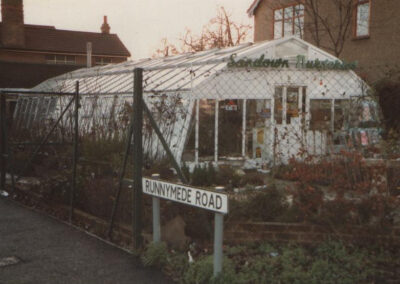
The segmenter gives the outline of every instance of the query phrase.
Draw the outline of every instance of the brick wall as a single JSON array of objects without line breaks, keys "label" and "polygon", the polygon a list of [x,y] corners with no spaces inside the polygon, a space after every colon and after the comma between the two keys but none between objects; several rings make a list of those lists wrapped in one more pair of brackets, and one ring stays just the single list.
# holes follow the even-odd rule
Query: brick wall
[{"label": "brick wall", "polygon": [[241,244],[251,242],[292,242],[302,244],[311,244],[331,240],[339,240],[356,244],[376,244],[390,246],[400,247],[400,227],[395,227],[383,230],[379,230],[366,227],[354,226],[344,228],[330,228],[326,226],[322,226],[307,224],[279,223],[263,223],[250,222],[248,223],[232,223],[227,225],[224,237],[225,242],[229,244]]},{"label": "brick wall", "polygon": [[[362,70],[360,74],[370,82],[374,82],[383,77],[388,70],[400,68],[400,58],[397,54],[400,49],[400,18],[397,14],[400,8],[400,1],[389,0],[371,1],[370,29],[370,33],[369,37],[361,39],[354,38],[354,22],[352,23],[342,52],[339,57],[347,61],[358,61],[359,65]],[[262,0],[255,12],[254,19],[254,41],[273,40],[273,9],[291,4],[298,3],[298,0],[280,0],[278,1]],[[322,0],[320,7],[320,14],[325,15],[333,24],[335,21],[335,17],[338,17],[338,11],[331,0]],[[305,26],[306,26],[304,39],[312,44],[316,44],[310,32],[314,28],[311,22],[311,18],[306,12],[305,17]],[[332,45],[325,31],[321,39],[321,47],[332,47]],[[328,48],[324,48],[327,52],[334,53]]]}]

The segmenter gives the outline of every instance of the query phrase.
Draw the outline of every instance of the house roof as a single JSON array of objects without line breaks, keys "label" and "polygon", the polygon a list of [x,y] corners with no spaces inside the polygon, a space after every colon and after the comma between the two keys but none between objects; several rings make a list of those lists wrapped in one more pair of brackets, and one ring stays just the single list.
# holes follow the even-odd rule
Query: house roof
[{"label": "house roof", "polygon": [[[89,32],[62,30],[57,29],[53,26],[25,25],[25,47],[21,50],[61,53],[86,53],[86,48],[87,42],[92,42],[92,52],[96,55],[104,55],[130,57],[130,53],[116,34],[108,34]],[[0,29],[0,39],[1,37],[1,27]]]},{"label": "house roof", "polygon": [[256,9],[262,0],[254,0],[250,7],[248,8],[247,12],[250,18],[251,17],[253,16]]}]

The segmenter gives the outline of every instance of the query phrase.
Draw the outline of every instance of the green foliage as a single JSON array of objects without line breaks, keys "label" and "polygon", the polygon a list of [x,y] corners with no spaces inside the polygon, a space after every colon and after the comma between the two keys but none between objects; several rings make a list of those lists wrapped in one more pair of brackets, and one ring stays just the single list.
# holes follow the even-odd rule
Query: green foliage
[{"label": "green foliage", "polygon": [[182,276],[189,267],[188,256],[184,253],[173,253],[169,255],[167,264],[163,269],[164,273],[166,273],[169,277],[177,282],[182,279]]},{"label": "green foliage", "polygon": [[374,271],[368,262],[366,252],[362,250],[351,251],[340,242],[327,242],[319,246],[316,251],[317,259],[312,265],[310,272],[314,283],[361,283],[367,280],[368,276],[373,275]]},{"label": "green foliage", "polygon": [[160,268],[165,266],[167,264],[168,256],[168,252],[166,244],[162,242],[158,242],[160,243],[152,243],[148,246],[141,259],[142,259],[143,265],[149,267],[149,266],[156,267]]},{"label": "green foliage", "polygon": [[257,172],[253,172],[249,173],[246,173],[240,180],[240,186],[252,185],[257,186],[261,186],[265,184],[265,180],[264,182],[265,175]]},{"label": "green foliage", "polygon": [[207,169],[206,167],[196,166],[192,174],[191,181],[192,185],[199,186],[206,186],[210,184],[208,184],[207,175]]},{"label": "green foliage", "polygon": [[216,184],[216,179],[217,173],[212,163],[211,162],[208,164],[207,171],[207,183],[210,185],[212,185]]},{"label": "green foliage", "polygon": [[266,189],[262,191],[251,194],[249,194],[247,200],[239,201],[234,200],[230,201],[230,213],[228,217],[236,220],[238,219],[249,218],[253,221],[275,221],[283,215],[288,210],[288,206],[285,192],[274,185],[272,185]]},{"label": "green foliage", "polygon": [[191,181],[192,185],[199,186],[211,186],[216,184],[217,178],[217,172],[211,162],[206,166],[196,166],[191,176]]},{"label": "green foliage", "polygon": [[182,167],[181,168],[183,174],[188,180],[190,177],[190,173],[189,168],[186,163],[183,163]]},{"label": "green foliage", "polygon": [[[374,279],[384,280],[385,274],[378,275],[377,266],[386,266],[392,261],[395,269],[398,259],[396,254],[378,249],[371,249],[367,250],[359,248],[346,246],[340,242],[326,242],[316,247],[303,247],[292,245],[275,246],[268,243],[227,247],[225,253],[223,272],[217,278],[213,278],[213,256],[205,255],[195,258],[195,263],[189,264],[186,254],[172,254],[167,259],[167,264],[163,270],[174,280],[187,284],[218,283],[238,284],[257,283],[297,283],[301,284],[338,283],[375,283]],[[154,256],[166,253],[165,247],[155,249],[151,252],[147,250],[145,254]]]},{"label": "green foliage", "polygon": [[234,283],[341,283],[365,283],[374,273],[373,265],[368,259],[365,251],[359,249],[352,251],[339,242],[328,242],[321,245],[314,250],[293,246],[285,246],[279,249],[267,244],[260,246],[257,254],[248,259],[248,265],[237,267],[238,273]]},{"label": "green foliage", "polygon": [[232,167],[221,166],[218,170],[217,176],[216,179],[216,183],[219,185],[225,186],[227,189],[231,189],[240,186],[240,182],[241,178],[235,171]]},{"label": "green foliage", "polygon": [[188,284],[205,284],[212,283],[216,284],[223,283],[234,283],[235,279],[235,272],[233,263],[227,258],[224,259],[223,264],[223,270],[221,274],[216,277],[213,277],[213,256],[205,256],[189,266],[189,269],[184,273],[183,278],[183,283]]}]

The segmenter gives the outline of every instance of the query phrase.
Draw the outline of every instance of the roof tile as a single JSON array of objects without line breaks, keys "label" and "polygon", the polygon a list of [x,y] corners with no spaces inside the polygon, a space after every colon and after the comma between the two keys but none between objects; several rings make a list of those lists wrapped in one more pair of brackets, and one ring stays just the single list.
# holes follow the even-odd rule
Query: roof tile
[{"label": "roof tile", "polygon": [[105,34],[99,33],[64,30],[55,29],[54,27],[49,26],[25,25],[25,45],[24,50],[54,52],[77,53],[86,53],[86,46],[87,42],[92,42],[92,51],[94,55],[108,55],[129,57],[130,53],[116,34]]}]

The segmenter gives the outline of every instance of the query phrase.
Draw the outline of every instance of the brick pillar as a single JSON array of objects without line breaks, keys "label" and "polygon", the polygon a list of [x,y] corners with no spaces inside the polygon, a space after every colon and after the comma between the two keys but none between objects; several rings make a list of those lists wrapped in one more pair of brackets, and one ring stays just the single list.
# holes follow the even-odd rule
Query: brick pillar
[{"label": "brick pillar", "polygon": [[1,40],[2,44],[6,47],[24,47],[25,42],[24,27],[23,1],[24,0],[2,0],[1,3],[2,25],[2,36]]}]

